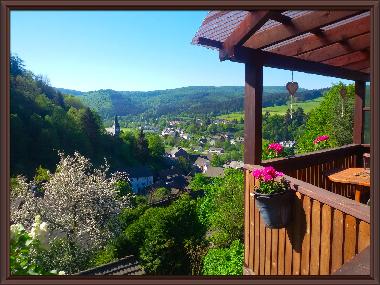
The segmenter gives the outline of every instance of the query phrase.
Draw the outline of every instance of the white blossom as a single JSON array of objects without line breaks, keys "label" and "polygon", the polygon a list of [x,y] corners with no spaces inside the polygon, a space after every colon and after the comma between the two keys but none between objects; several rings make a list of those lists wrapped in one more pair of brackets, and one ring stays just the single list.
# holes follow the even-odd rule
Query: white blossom
[{"label": "white blossom", "polygon": [[24,177],[18,177],[17,189],[12,190],[15,195],[11,199],[16,199],[16,194],[22,193],[25,202],[19,210],[15,205],[12,209],[11,218],[13,222],[20,222],[26,226],[30,226],[35,215],[40,214],[45,223],[40,221],[37,228],[36,221],[32,229],[33,235],[43,239],[47,236],[47,224],[50,230],[60,235],[64,235],[71,241],[80,245],[83,249],[97,248],[102,245],[114,235],[110,228],[111,223],[124,207],[130,207],[130,200],[131,196],[119,197],[116,188],[116,182],[120,179],[129,179],[122,173],[116,173],[107,178],[109,167],[107,163],[98,168],[94,168],[89,159],[77,153],[72,156],[66,156],[59,152],[60,158],[55,173],[51,174],[49,181],[43,184],[42,189],[44,193],[44,198],[36,198],[28,190],[29,186]]}]

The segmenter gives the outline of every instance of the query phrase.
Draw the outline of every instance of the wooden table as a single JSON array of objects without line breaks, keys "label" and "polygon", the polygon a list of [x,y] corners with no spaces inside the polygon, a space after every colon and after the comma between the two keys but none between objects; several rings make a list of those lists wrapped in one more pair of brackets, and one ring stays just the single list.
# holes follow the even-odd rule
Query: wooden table
[{"label": "wooden table", "polygon": [[355,200],[361,202],[361,192],[369,190],[370,184],[370,174],[368,170],[367,171],[363,168],[349,168],[347,169],[334,169],[326,173],[329,180],[333,182],[347,184],[351,184],[356,185],[355,190]]}]

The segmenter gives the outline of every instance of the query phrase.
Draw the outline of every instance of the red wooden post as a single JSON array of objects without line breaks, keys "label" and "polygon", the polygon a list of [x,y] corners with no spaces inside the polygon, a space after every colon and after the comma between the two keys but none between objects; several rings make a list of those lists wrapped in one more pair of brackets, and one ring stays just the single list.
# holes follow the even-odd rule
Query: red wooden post
[{"label": "red wooden post", "polygon": [[250,63],[245,63],[245,93],[244,110],[245,114],[244,125],[245,129],[244,134],[244,163],[249,164],[261,164],[262,148],[262,104],[263,82],[263,66]]},{"label": "red wooden post", "polygon": [[353,140],[354,145],[355,144],[362,144],[363,134],[363,102],[365,94],[365,82],[363,81],[355,81],[355,98],[354,119]]}]

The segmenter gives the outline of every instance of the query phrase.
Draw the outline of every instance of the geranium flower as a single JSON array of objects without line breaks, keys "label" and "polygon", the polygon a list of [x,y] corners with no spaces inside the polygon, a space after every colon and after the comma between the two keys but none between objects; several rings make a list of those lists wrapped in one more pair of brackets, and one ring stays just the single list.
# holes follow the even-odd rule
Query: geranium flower
[{"label": "geranium flower", "polygon": [[281,144],[277,143],[272,143],[268,145],[268,149],[271,150],[275,151],[277,153],[275,154],[279,154],[282,153],[283,149],[283,146]]},{"label": "geranium flower", "polygon": [[283,176],[284,174],[281,172],[276,171],[272,166],[268,166],[261,169],[254,169],[252,173],[252,175],[256,178],[265,182],[267,182],[275,179],[275,178]]},{"label": "geranium flower", "polygon": [[329,136],[327,135],[320,135],[322,136],[318,136],[313,142],[315,144],[317,144],[323,141],[325,141],[329,139]]}]

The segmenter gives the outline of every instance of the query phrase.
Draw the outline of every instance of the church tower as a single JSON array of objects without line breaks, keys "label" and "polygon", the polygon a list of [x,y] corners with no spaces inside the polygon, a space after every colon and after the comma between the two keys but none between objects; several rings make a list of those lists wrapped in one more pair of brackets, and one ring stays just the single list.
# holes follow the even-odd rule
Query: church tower
[{"label": "church tower", "polygon": [[113,129],[114,136],[119,136],[120,132],[120,126],[118,120],[117,115],[115,115]]}]

